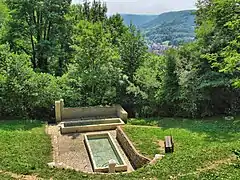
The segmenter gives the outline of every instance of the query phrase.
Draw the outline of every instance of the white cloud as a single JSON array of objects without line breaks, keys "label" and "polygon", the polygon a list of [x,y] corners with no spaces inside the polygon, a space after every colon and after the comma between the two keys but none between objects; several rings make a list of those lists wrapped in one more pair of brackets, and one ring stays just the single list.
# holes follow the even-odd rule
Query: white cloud
[{"label": "white cloud", "polygon": [[[108,13],[111,14],[119,12],[117,13],[123,13],[142,14],[158,14],[169,11],[173,11],[191,9],[196,9],[195,4],[197,0],[104,0],[107,4],[108,8]],[[73,0],[73,3],[79,3],[83,0]]]}]

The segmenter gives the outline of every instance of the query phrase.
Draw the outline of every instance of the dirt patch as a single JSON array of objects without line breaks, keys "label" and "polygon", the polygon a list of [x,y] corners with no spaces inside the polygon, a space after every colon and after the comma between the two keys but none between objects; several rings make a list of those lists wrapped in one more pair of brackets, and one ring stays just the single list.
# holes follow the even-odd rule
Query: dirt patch
[{"label": "dirt patch", "polygon": [[159,147],[164,149],[164,141],[162,140],[158,140],[157,143],[159,146]]},{"label": "dirt patch", "polygon": [[12,172],[4,171],[0,170],[0,174],[3,174],[8,175],[15,179],[20,180],[42,180],[42,178],[40,178],[34,175],[27,175],[17,174]]},{"label": "dirt patch", "polygon": [[213,169],[216,169],[219,165],[226,164],[230,163],[232,160],[232,158],[228,158],[228,159],[219,160],[215,161],[212,163],[203,168],[200,168],[196,170],[199,172],[201,172]]},{"label": "dirt patch", "polygon": [[164,148],[165,150],[164,146],[165,148],[164,141],[162,140],[157,140],[159,141],[155,142],[157,144],[158,148],[161,153],[164,153]]}]

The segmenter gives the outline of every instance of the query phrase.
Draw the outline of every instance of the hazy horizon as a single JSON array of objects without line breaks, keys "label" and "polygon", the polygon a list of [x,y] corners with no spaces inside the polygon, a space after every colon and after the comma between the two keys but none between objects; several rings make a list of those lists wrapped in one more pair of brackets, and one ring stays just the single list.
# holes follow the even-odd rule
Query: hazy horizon
[{"label": "hazy horizon", "polygon": [[[165,12],[176,11],[187,10],[196,9],[196,8],[195,4],[197,0],[178,0],[180,1],[172,0],[167,0],[169,1],[163,0],[148,0],[146,4],[146,0],[105,0],[103,1],[107,3],[108,10],[108,14],[113,14],[117,13],[124,14],[136,14],[149,15],[153,15],[160,14]],[[80,3],[83,1],[81,0],[73,0],[73,3]]]}]

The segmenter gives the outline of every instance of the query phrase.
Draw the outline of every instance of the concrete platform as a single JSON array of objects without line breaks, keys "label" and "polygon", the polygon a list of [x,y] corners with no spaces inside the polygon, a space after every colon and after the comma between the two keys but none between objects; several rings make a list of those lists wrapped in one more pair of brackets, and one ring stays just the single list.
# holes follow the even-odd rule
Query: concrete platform
[{"label": "concrete platform", "polygon": [[[76,170],[82,171],[85,172],[93,172],[92,166],[90,160],[87,150],[84,143],[84,135],[87,134],[92,134],[90,133],[76,133],[61,135],[59,129],[60,128],[56,125],[49,125],[51,126],[47,126],[46,132],[50,135],[52,143],[53,149],[53,160],[55,163],[59,163],[66,167],[70,167]],[[116,139],[116,130],[112,130],[108,131],[99,131],[99,133],[103,132],[110,133],[123,158],[126,163],[128,167],[126,172],[131,172],[134,170],[127,157]],[[97,132],[92,132],[95,133]]]},{"label": "concrete platform", "polygon": [[61,134],[78,133],[89,132],[100,131],[113,130],[117,128],[117,126],[120,126],[126,124],[119,118],[107,118],[103,119],[96,119],[82,120],[78,120],[64,121],[59,124],[60,126],[60,130]]}]

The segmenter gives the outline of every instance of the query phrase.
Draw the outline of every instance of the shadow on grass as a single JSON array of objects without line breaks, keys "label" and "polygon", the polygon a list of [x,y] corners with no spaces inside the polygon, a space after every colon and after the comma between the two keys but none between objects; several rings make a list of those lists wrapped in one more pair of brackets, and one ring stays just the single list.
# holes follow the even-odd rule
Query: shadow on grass
[{"label": "shadow on grass", "polygon": [[33,128],[42,127],[43,123],[43,122],[36,120],[0,120],[0,130],[7,131],[27,131],[33,129]]},{"label": "shadow on grass", "polygon": [[203,134],[203,133],[207,135],[205,139],[205,141],[213,142],[215,141],[226,142],[238,141],[240,138],[240,134],[236,134],[240,132],[240,119],[239,117],[232,121],[230,121],[224,120],[220,118],[214,118],[203,120],[202,118],[201,120],[174,118],[160,118],[138,119],[133,119],[129,121],[129,124],[136,125],[153,126],[157,126],[161,128],[163,130],[173,129],[172,131],[174,134],[174,129],[185,129],[192,132],[196,133]]}]

